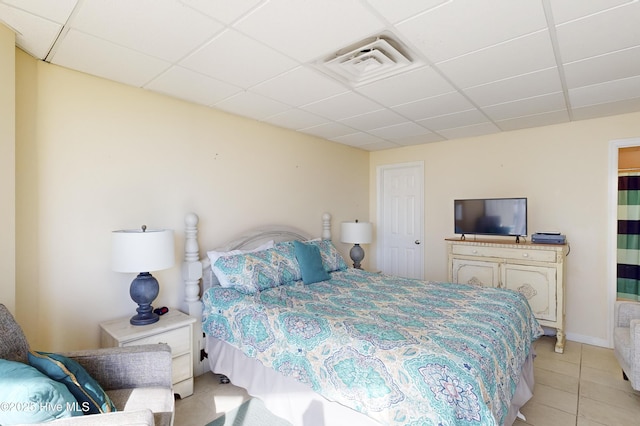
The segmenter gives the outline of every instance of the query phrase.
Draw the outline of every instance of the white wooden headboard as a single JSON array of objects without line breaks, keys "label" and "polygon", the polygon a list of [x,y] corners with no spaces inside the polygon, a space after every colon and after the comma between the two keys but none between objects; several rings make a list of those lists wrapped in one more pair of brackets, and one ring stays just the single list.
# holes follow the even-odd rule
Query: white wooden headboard
[{"label": "white wooden headboard", "polygon": [[[198,318],[202,317],[201,290],[201,281],[203,277],[203,271],[208,262],[207,258],[200,259],[200,250],[197,238],[199,218],[196,213],[187,213],[185,217],[185,251],[182,269],[182,275],[185,286],[185,312]],[[281,225],[275,225],[252,230],[229,242],[215,249],[219,251],[227,251],[237,249],[248,249],[253,248],[269,240],[273,240],[277,242],[298,239],[306,239],[314,237],[305,232],[289,226]],[[331,239],[331,217],[330,213],[323,213],[322,218],[322,226],[321,239]]]}]

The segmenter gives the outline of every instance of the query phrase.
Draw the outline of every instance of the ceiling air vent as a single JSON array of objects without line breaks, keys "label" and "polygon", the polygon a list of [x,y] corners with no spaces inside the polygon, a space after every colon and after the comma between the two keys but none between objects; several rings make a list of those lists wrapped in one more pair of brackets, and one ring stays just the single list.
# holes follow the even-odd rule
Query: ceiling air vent
[{"label": "ceiling air vent", "polygon": [[408,54],[406,49],[397,41],[386,35],[379,36],[370,38],[337,52],[329,58],[325,58],[318,63],[321,69],[338,78],[355,86],[360,85],[406,71],[421,64]]}]

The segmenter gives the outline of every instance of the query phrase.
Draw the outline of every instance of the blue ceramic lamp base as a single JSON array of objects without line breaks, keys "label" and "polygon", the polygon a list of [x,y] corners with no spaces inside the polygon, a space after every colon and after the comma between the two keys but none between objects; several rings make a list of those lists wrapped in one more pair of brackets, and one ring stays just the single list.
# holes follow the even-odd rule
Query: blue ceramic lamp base
[{"label": "blue ceramic lamp base", "polygon": [[152,324],[159,320],[159,316],[153,312],[153,308],[151,304],[159,294],[159,285],[157,280],[148,272],[141,272],[132,282],[130,288],[130,295],[133,301],[138,304],[137,310],[138,314],[133,316],[130,320],[130,324],[137,326]]},{"label": "blue ceramic lamp base", "polygon": [[361,262],[364,258],[364,251],[362,247],[358,244],[356,244],[351,248],[350,252],[350,256],[353,262],[353,264],[354,268],[358,269],[362,269],[361,266]]}]

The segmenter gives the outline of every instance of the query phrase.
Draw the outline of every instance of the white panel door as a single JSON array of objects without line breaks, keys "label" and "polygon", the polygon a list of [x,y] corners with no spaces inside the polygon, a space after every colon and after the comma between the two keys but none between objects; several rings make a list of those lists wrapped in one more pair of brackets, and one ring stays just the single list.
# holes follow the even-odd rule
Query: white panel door
[{"label": "white panel door", "polygon": [[423,243],[424,215],[424,166],[422,162],[414,162],[378,167],[378,186],[377,265],[382,272],[393,275],[411,278],[424,279],[424,247]]}]

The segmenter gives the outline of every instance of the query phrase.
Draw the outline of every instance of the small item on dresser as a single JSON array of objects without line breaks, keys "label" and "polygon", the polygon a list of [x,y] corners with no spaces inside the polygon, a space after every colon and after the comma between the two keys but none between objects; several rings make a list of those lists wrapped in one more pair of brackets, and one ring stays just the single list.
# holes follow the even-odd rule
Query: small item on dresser
[{"label": "small item on dresser", "polygon": [[153,312],[158,315],[160,316],[165,314],[168,313],[169,309],[166,307],[162,307],[160,308],[156,308]]},{"label": "small item on dresser", "polygon": [[532,243],[553,244],[566,244],[566,236],[558,232],[540,232],[532,235]]}]

